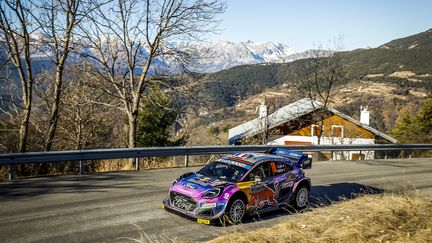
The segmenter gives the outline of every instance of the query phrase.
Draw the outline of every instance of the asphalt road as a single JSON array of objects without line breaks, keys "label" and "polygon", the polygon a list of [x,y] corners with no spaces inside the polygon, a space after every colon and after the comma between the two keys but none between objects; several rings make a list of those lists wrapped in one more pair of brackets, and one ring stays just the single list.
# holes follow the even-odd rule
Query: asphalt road
[{"label": "asphalt road", "polygon": [[[0,242],[130,242],[141,237],[162,240],[204,241],[233,230],[252,230],[259,227],[269,226],[296,215],[282,210],[262,215],[261,219],[255,218],[239,227],[225,227],[201,225],[165,211],[161,207],[161,200],[167,196],[167,190],[172,180],[182,173],[195,170],[198,168],[176,168],[124,173],[114,173],[80,176],[68,176],[30,179],[13,182],[0,182]],[[420,193],[432,195],[432,158],[427,159],[358,161],[322,162],[315,163],[313,169],[307,171],[308,176],[312,178],[312,203],[317,204],[328,205],[330,201],[337,201],[339,197],[352,198],[352,194],[364,191],[387,192],[400,192],[416,190]]]}]

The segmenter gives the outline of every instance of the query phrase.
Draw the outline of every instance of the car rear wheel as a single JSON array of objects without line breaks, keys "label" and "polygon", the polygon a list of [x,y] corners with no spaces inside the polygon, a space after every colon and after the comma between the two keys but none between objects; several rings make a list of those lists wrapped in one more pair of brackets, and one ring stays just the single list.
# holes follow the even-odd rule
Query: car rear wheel
[{"label": "car rear wheel", "polygon": [[300,209],[306,207],[309,202],[309,191],[307,187],[305,186],[301,186],[296,192],[295,196],[294,205],[295,207]]},{"label": "car rear wheel", "polygon": [[237,198],[237,199],[232,200],[227,207],[225,214],[225,218],[227,219],[228,223],[233,224],[237,224],[241,223],[241,222],[244,217],[246,213],[246,203],[241,198]]}]

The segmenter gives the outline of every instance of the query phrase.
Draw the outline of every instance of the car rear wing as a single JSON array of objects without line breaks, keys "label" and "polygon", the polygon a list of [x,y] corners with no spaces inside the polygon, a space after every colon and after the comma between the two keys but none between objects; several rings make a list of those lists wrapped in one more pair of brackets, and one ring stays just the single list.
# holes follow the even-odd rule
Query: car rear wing
[{"label": "car rear wing", "polygon": [[311,169],[312,167],[312,158],[307,154],[301,152],[297,152],[289,150],[278,148],[274,148],[270,150],[266,153],[281,156],[287,158],[294,163],[299,167],[303,169]]}]

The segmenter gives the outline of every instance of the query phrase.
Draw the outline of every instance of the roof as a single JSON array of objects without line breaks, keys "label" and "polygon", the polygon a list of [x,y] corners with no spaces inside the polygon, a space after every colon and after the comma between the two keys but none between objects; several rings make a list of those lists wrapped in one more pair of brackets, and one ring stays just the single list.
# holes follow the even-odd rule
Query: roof
[{"label": "roof", "polygon": [[249,170],[256,164],[262,161],[274,160],[275,161],[290,161],[289,159],[277,154],[257,153],[237,153],[235,154],[231,154],[223,157],[218,160],[222,162],[236,165]]},{"label": "roof", "polygon": [[264,154],[254,153],[238,153],[229,155],[223,157],[218,160],[219,161],[226,163],[235,165],[244,168],[248,170],[252,169],[255,164],[260,161],[264,158],[269,157]]},{"label": "roof", "polygon": [[[269,115],[267,120],[268,124],[267,123],[268,129],[276,127],[291,120],[293,120],[323,107],[323,104],[317,101],[313,101],[308,98],[304,98],[281,108]],[[229,130],[228,138],[229,144],[233,144],[241,139],[245,137],[251,137],[263,132],[265,128],[264,124],[264,120],[261,118],[257,118],[252,120],[235,127]],[[328,108],[329,111],[347,120],[352,123],[357,125],[389,141],[393,143],[397,143],[397,140],[391,137],[386,134],[375,129],[347,115],[332,108]]]},{"label": "roof", "polygon": [[228,155],[223,158],[225,158],[233,160],[237,160],[235,159],[246,161],[250,163],[254,164],[264,159],[267,159],[275,157],[274,155],[263,153],[238,153],[234,154]]}]

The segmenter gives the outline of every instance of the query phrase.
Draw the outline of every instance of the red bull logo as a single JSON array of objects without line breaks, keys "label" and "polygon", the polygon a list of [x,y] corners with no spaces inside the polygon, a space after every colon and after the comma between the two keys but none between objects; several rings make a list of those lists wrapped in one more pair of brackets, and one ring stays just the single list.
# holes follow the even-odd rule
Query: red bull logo
[{"label": "red bull logo", "polygon": [[252,192],[253,189],[251,187],[250,200],[250,205],[253,207],[257,208],[261,208],[265,206],[266,205],[275,205],[279,202],[275,199],[279,191],[279,182],[276,181],[273,186],[274,186],[274,190],[273,190],[269,187],[265,185],[263,186],[262,191]]}]

